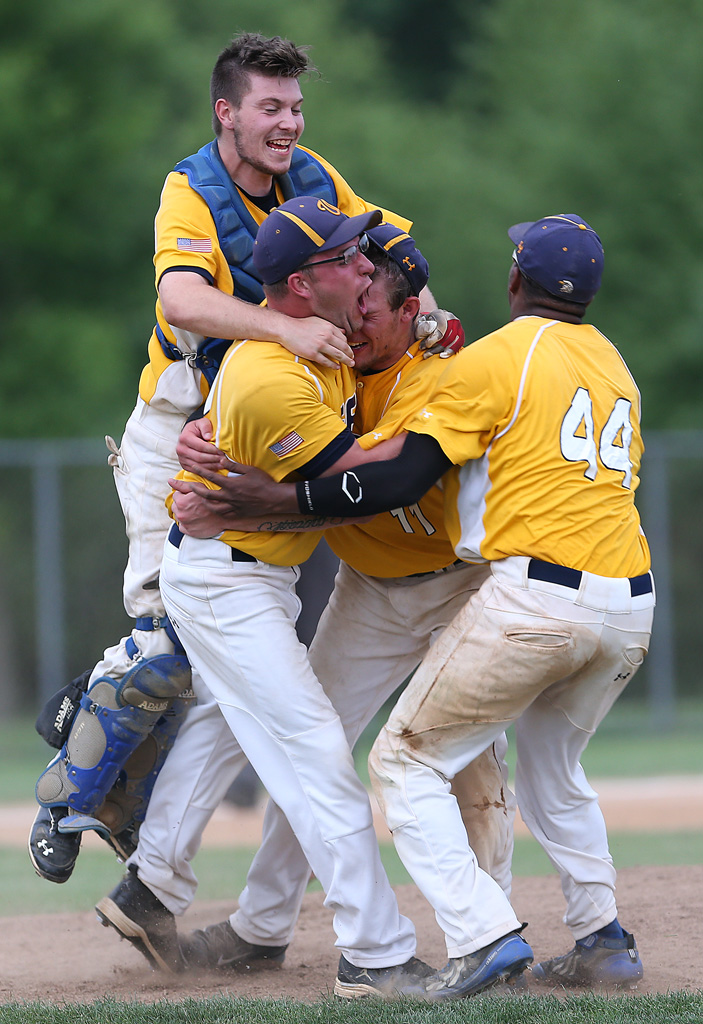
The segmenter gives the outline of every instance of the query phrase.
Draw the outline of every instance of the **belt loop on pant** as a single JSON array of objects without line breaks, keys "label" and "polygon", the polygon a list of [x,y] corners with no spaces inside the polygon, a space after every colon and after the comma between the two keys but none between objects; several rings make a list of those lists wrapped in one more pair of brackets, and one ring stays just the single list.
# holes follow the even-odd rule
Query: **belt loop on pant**
[{"label": "belt loop on pant", "polygon": [[[259,560],[255,556],[236,548],[230,546],[231,560],[237,562],[250,562],[254,563]],[[168,538],[170,543],[179,548],[182,542],[184,535],[175,522],[169,531]]]},{"label": "belt loop on pant", "polygon": [[[583,573],[579,570],[531,558],[528,564],[527,577],[560,585],[571,589],[578,590],[580,586]],[[646,573],[629,579],[631,596],[634,597],[653,592],[651,573]]]}]

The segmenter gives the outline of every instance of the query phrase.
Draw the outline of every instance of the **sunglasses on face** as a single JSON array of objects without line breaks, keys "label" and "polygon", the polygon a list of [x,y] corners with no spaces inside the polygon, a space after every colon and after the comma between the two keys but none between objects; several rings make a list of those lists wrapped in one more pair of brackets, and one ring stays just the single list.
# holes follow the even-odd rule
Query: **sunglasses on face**
[{"label": "sunglasses on face", "polygon": [[334,257],[328,258],[318,261],[301,265],[298,269],[304,269],[318,266],[330,263],[340,263],[346,266],[352,263],[356,259],[358,252],[367,253],[369,246],[369,240],[367,234],[362,234],[358,243],[347,248],[340,254]]}]

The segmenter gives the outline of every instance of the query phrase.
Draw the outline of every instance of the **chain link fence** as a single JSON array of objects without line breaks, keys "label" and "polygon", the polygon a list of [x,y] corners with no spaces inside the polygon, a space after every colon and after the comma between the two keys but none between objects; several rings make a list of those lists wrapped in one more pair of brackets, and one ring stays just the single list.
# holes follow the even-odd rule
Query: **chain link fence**
[{"label": "chain link fence", "polygon": [[[0,440],[0,697],[6,715],[35,712],[45,698],[97,661],[104,649],[129,632],[131,625],[121,603],[122,572],[128,555],[123,521],[102,442],[89,440]],[[653,725],[664,729],[675,722],[677,698],[700,695],[703,634],[700,617],[700,584],[703,573],[703,534],[696,526],[703,504],[703,431],[652,431],[644,436],[647,448],[638,503],[652,551],[658,600],[651,654],[623,699],[648,699]],[[332,585],[336,560],[324,543],[304,569],[299,590],[306,608],[299,624],[301,639],[308,643]]]}]

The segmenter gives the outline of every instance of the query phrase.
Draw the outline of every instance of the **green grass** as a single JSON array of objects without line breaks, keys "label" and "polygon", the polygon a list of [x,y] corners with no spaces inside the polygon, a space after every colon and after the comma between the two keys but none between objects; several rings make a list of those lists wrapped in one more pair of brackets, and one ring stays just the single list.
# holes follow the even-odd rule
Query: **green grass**
[{"label": "green grass", "polygon": [[698,1024],[703,1018],[703,994],[676,993],[663,996],[615,997],[588,995],[560,1000],[553,996],[537,997],[529,995],[517,997],[483,996],[439,1006],[431,1006],[410,1002],[380,1003],[375,1000],[343,1001],[330,998],[311,1004],[298,1003],[291,1000],[249,1000],[226,997],[173,1003],[163,1000],[149,1004],[103,1000],[83,1005],[36,1003],[0,1005],[0,1024],[194,1024],[240,1024],[314,1024],[475,1024],[635,1024]]}]

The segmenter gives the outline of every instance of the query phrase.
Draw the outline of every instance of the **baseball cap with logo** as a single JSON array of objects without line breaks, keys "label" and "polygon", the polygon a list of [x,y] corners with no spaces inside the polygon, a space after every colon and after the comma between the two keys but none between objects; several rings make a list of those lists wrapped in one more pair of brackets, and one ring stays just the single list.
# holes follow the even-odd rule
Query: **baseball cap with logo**
[{"label": "baseball cap with logo", "polygon": [[534,222],[527,222],[514,225],[507,232],[516,247],[513,257],[522,273],[552,295],[574,302],[584,304],[590,302],[600,288],[604,257],[602,244],[598,234],[577,214],[561,214],[543,218]]},{"label": "baseball cap with logo", "polygon": [[311,196],[301,196],[287,201],[273,210],[259,228],[253,252],[253,263],[264,284],[271,284],[285,279],[315,254],[329,250],[350,241],[381,222],[382,214],[380,210],[374,210],[350,218],[333,205],[317,197]]},{"label": "baseball cap with logo", "polygon": [[391,223],[384,222],[368,231],[368,238],[386,252],[397,264],[408,280],[414,294],[419,295],[429,278],[429,267],[427,261],[417,247],[413,238],[404,231]]}]

